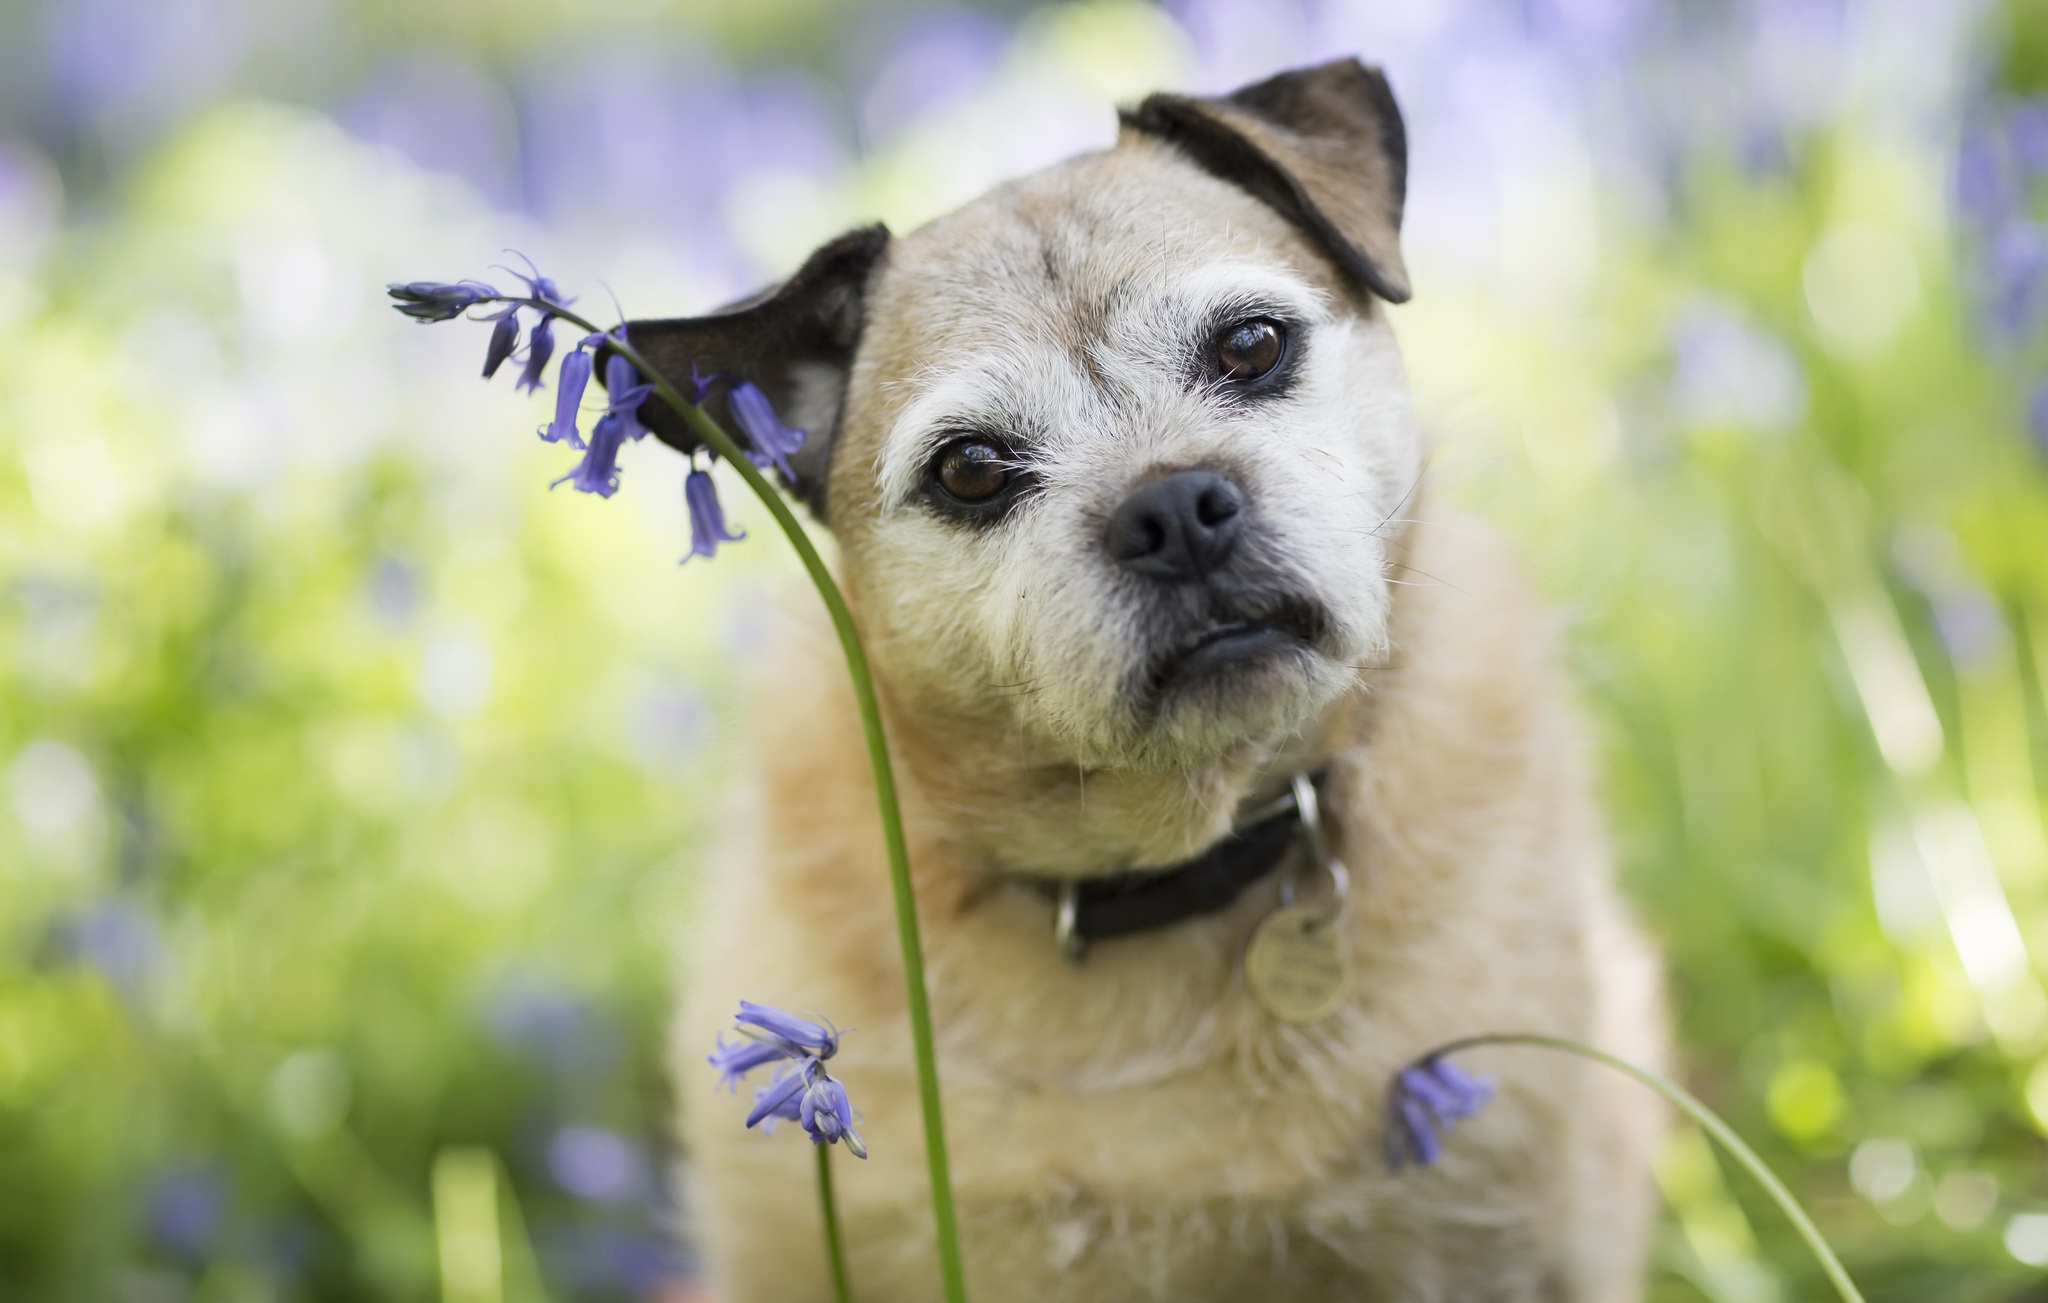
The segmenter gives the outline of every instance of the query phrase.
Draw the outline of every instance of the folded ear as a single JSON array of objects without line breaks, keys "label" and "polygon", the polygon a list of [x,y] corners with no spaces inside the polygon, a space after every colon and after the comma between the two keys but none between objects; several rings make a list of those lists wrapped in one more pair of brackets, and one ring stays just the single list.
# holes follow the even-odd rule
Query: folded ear
[{"label": "folded ear", "polygon": [[[847,232],[817,249],[788,281],[702,317],[628,321],[626,338],[686,397],[696,397],[695,377],[752,383],[766,394],[783,423],[807,432],[801,447],[791,458],[797,495],[822,519],[824,486],[849,370],[861,336],[867,284],[888,246],[889,232],[879,224]],[[665,442],[687,453],[703,446],[692,428],[657,395],[649,398],[639,411],[640,421]],[[705,409],[728,430],[737,429],[724,404],[731,385],[720,385],[705,400]]]},{"label": "folded ear", "polygon": [[1351,58],[1280,74],[1216,99],[1156,93],[1120,116],[1124,127],[1169,141],[1207,171],[1236,184],[1278,211],[1318,242],[1345,272],[1386,301],[1400,303],[1412,296],[1398,240],[1405,194],[1406,140],[1402,117],[1383,73]]}]

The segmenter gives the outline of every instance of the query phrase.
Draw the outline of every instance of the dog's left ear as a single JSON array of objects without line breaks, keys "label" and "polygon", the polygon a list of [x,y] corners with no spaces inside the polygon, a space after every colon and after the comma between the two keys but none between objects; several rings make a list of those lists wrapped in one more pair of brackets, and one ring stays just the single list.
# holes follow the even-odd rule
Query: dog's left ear
[{"label": "dog's left ear", "polygon": [[[851,230],[822,245],[784,282],[704,317],[626,322],[627,339],[686,397],[693,397],[692,376],[755,384],[767,397],[783,423],[807,431],[802,447],[790,458],[796,477],[793,489],[820,520],[824,520],[824,486],[849,370],[863,330],[867,284],[885,255],[890,233],[880,224]],[[658,396],[651,396],[638,411],[640,421],[665,442],[687,453],[701,446],[696,433]],[[704,407],[729,430],[736,428],[725,401],[729,385],[714,386]],[[601,350],[596,373],[605,374]]]},{"label": "dog's left ear", "polygon": [[1156,93],[1120,115],[1124,128],[1168,140],[1206,170],[1247,190],[1306,232],[1352,277],[1387,302],[1402,303],[1412,296],[1398,241],[1407,177],[1404,121],[1383,73],[1349,58],[1283,73],[1215,99]]}]

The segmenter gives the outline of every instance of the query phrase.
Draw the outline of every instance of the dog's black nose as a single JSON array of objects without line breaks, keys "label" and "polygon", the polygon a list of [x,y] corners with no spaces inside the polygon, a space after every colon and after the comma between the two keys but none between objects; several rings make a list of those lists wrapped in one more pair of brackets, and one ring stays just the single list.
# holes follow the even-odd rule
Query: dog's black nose
[{"label": "dog's black nose", "polygon": [[1180,581],[1200,579],[1226,559],[1238,536],[1242,519],[1242,493],[1228,478],[1210,471],[1187,469],[1147,483],[1129,495],[1110,516],[1107,544],[1111,557],[1131,569],[1157,578]]}]

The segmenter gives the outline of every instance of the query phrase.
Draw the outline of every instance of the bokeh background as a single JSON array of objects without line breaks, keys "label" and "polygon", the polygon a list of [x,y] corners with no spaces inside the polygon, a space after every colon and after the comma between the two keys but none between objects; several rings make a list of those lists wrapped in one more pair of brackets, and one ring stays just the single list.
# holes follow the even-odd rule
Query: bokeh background
[{"label": "bokeh background", "polygon": [[[1875,1300],[2048,1300],[2048,468],[2047,5],[1939,0],[1189,0],[1176,4],[445,0],[0,0],[0,1297],[9,1300],[686,1300],[695,1295],[659,1058],[672,942],[746,729],[741,688],[767,603],[808,600],[759,513],[726,496],[759,539],[687,566],[680,462],[651,444],[630,449],[616,500],[547,492],[568,457],[531,437],[547,404],[477,380],[481,329],[418,330],[381,306],[384,281],[477,275],[521,249],[590,305],[656,315],[705,308],[787,271],[817,239],[878,216],[904,229],[1005,177],[1112,138],[1112,105],[1158,87],[1214,89],[1352,51],[1387,66],[1411,124],[1409,255],[1418,297],[1395,316],[1438,441],[1432,505],[1465,502],[1517,533],[1557,602],[1599,734],[1627,885],[1670,952],[1684,1073],[1801,1192]],[[1655,1299],[1790,1303],[1824,1291],[1781,1220],[1692,1136],[1666,1154]]]}]

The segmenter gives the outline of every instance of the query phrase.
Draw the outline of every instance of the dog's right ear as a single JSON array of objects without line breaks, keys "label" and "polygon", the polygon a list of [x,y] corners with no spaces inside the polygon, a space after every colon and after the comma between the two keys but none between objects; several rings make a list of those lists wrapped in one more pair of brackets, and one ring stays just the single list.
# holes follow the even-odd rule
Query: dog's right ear
[{"label": "dog's right ear", "polygon": [[1122,127],[1169,142],[1199,166],[1268,204],[1314,240],[1346,274],[1389,303],[1404,303],[1412,295],[1399,243],[1407,170],[1406,134],[1402,116],[1383,73],[1349,58],[1282,73],[1216,98],[1157,93],[1121,115]]},{"label": "dog's right ear", "polygon": [[[686,397],[694,396],[693,375],[750,382],[764,391],[784,424],[807,431],[801,448],[790,459],[796,472],[795,493],[823,521],[824,489],[849,370],[864,326],[866,289],[887,248],[890,233],[879,224],[847,232],[818,248],[788,281],[702,317],[628,321],[626,338]],[[691,427],[657,395],[641,406],[639,420],[663,441],[687,453],[703,446]],[[706,410],[729,430],[737,428],[725,408],[723,385],[706,401]]]}]

